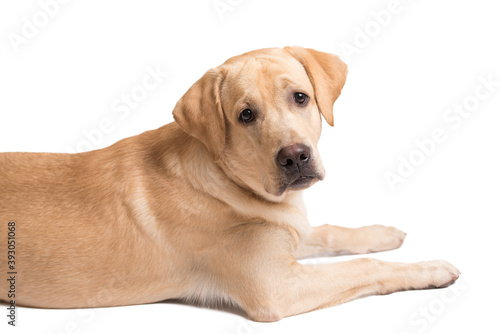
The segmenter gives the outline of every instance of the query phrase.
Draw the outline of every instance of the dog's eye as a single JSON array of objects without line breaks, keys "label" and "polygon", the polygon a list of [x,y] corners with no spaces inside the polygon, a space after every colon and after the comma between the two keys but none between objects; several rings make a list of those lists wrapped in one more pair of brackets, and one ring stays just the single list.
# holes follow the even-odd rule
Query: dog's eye
[{"label": "dog's eye", "polygon": [[246,123],[250,122],[254,120],[254,113],[249,109],[245,109],[240,113],[239,118],[242,122]]},{"label": "dog's eye", "polygon": [[306,94],[298,92],[299,93],[295,93],[294,96],[295,101],[299,104],[304,105],[308,102],[309,97]]}]

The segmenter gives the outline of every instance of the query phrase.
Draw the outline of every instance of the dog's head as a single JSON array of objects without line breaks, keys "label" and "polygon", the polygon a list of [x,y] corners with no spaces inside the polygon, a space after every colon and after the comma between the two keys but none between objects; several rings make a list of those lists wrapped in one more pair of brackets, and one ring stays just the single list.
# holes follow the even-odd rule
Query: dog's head
[{"label": "dog's head", "polygon": [[340,93],[346,79],[347,67],[337,56],[301,47],[288,47],[281,49],[262,49],[231,58],[222,65],[209,71],[189,89],[177,104],[173,112],[175,120],[187,133],[201,141],[205,145],[214,161],[237,183],[270,200],[278,200],[289,190],[303,189],[324,178],[324,169],[317,148],[321,130],[321,114],[333,127],[333,105]]}]

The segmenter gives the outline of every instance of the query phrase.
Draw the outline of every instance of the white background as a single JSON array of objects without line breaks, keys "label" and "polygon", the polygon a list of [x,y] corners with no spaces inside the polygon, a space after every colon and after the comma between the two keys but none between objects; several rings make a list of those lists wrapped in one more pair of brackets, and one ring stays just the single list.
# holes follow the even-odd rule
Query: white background
[{"label": "white background", "polygon": [[[500,221],[499,202],[500,87],[493,87],[489,96],[480,100],[474,97],[476,89],[486,94],[479,77],[500,81],[499,8],[487,0],[461,1],[401,0],[395,13],[381,27],[374,14],[392,8],[389,0],[339,1],[306,1],[221,0],[231,8],[220,16],[210,0],[188,1],[118,1],[74,0],[61,6],[48,22],[16,49],[10,41],[14,35],[22,36],[25,19],[44,24],[39,1],[2,1],[0,8],[0,151],[34,151],[67,152],[87,140],[83,132],[95,133],[104,118],[113,122],[112,130],[94,138],[96,148],[107,146],[121,139],[173,121],[171,111],[179,98],[208,68],[217,66],[229,57],[254,49],[277,46],[300,45],[338,54],[349,64],[348,81],[334,109],[335,128],[324,125],[320,148],[327,172],[327,178],[304,193],[312,225],[330,223],[353,227],[377,223],[395,226],[409,233],[402,249],[370,256],[391,261],[409,262],[445,258],[463,272],[453,289],[403,292],[385,296],[369,297],[342,305],[289,318],[270,324],[256,324],[230,313],[170,303],[114,308],[94,311],[18,309],[18,328],[7,327],[4,306],[0,312],[1,333],[120,333],[135,332],[180,333],[415,333],[494,332],[498,330],[498,266],[497,227]],[[447,137],[392,191],[383,175],[387,172],[397,173],[399,158],[422,157],[414,140],[427,140],[438,127]],[[125,117],[114,112],[112,105],[142,84],[148,66],[170,73]],[[460,124],[443,120],[447,109],[470,102],[473,110]],[[347,44],[357,48],[355,55],[345,51]],[[367,29],[371,36],[361,38],[359,32]],[[352,256],[332,260],[344,261]]]}]

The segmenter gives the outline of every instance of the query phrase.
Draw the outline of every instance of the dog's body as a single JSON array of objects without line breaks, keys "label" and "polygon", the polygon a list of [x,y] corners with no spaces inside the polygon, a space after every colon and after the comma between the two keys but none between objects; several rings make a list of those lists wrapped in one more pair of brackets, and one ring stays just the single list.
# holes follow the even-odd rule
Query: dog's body
[{"label": "dog's body", "polygon": [[[176,122],[119,142],[105,149],[79,154],[0,153],[0,230],[4,252],[9,221],[16,223],[16,261],[19,289],[16,301],[20,305],[54,308],[96,307],[146,303],[175,298],[209,303],[224,301],[238,305],[254,320],[270,321],[347,301],[364,295],[449,285],[460,273],[446,262],[438,261],[410,264],[387,263],[371,259],[361,259],[337,264],[300,265],[295,258],[349,253],[363,253],[393,249],[401,245],[405,234],[393,228],[380,226],[350,229],[326,225],[312,228],[307,221],[299,191],[325,176],[316,147],[321,129],[321,114],[333,126],[332,106],[345,81],[346,66],[332,55],[295,47],[259,50],[232,58],[218,68],[210,71],[191,88],[173,110]],[[0,285],[0,300],[8,296],[4,285]],[[6,256],[1,256],[0,268],[7,267]]]}]

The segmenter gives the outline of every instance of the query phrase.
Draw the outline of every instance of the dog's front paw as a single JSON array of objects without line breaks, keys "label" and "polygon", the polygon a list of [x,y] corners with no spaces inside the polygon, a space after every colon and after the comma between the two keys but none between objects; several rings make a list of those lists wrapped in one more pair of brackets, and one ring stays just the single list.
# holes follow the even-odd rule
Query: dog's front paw
[{"label": "dog's front paw", "polygon": [[407,234],[393,227],[388,226],[376,225],[372,225],[370,226],[362,227],[361,230],[362,230],[361,237],[365,240],[359,244],[364,245],[364,249],[361,250],[360,253],[368,253],[385,251],[399,248],[402,244]]},{"label": "dog's front paw", "polygon": [[414,288],[440,288],[445,287],[450,285],[457,280],[461,272],[455,267],[449,263],[445,261],[441,260],[430,261],[422,262],[418,263],[421,269],[419,277],[421,280],[421,282],[417,282],[417,286]]}]

